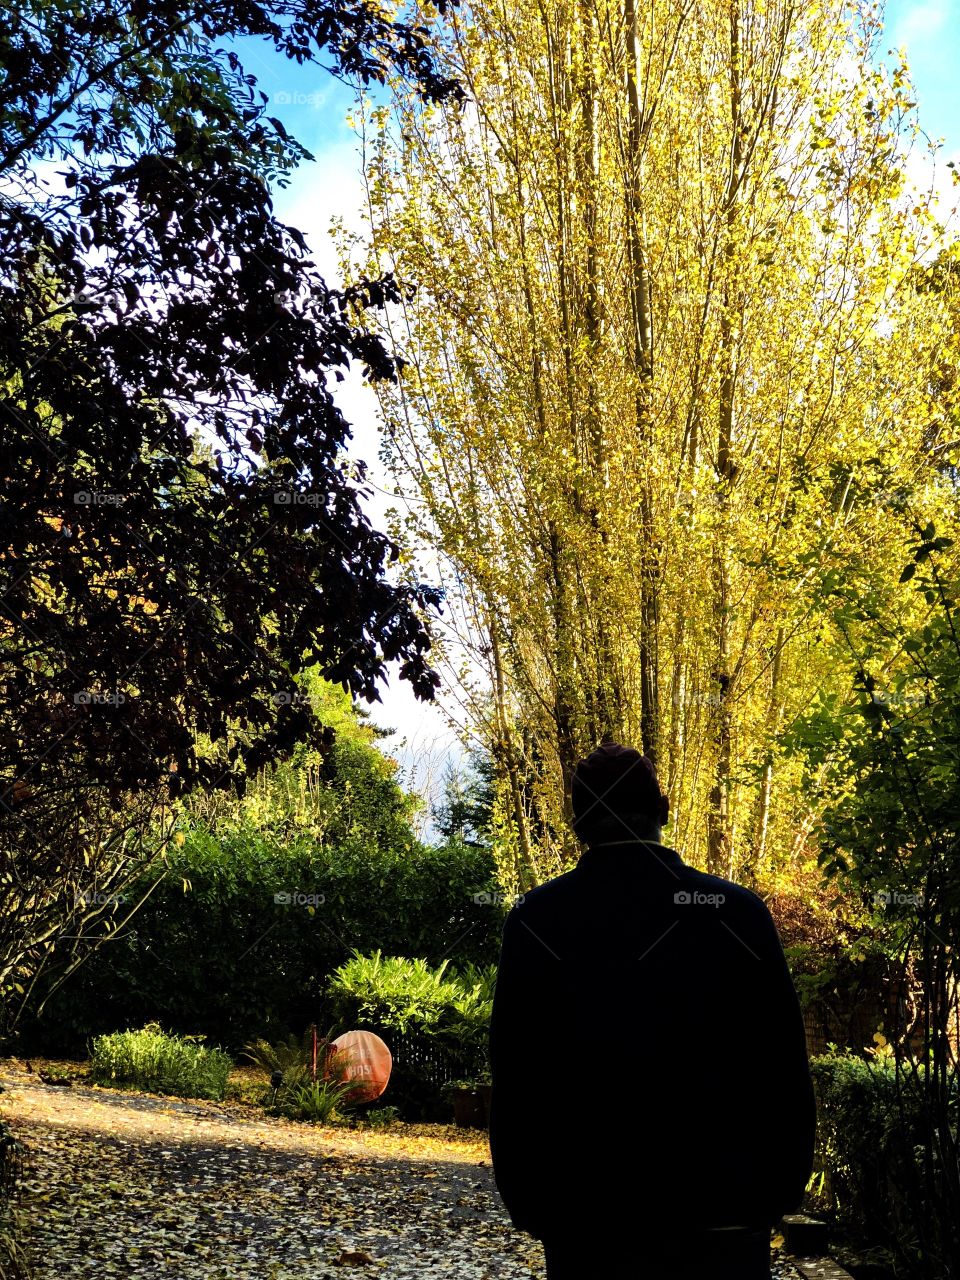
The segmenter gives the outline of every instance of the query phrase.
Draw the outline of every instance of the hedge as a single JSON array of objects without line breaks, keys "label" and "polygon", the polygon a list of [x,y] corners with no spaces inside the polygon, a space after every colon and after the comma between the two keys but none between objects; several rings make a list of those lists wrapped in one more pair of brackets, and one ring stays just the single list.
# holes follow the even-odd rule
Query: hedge
[{"label": "hedge", "polygon": [[[818,1165],[829,1174],[828,1208],[834,1211],[851,1236],[863,1243],[883,1247],[911,1263],[916,1241],[915,1214],[924,1183],[923,1159],[926,1136],[922,1064],[904,1068],[899,1083],[892,1059],[876,1056],[866,1059],[849,1052],[833,1052],[811,1059],[818,1109]],[[953,1075],[953,1120],[960,1111],[960,1075]]]},{"label": "hedge", "polygon": [[[327,977],[356,950],[419,956],[434,964],[449,954],[459,963],[488,964],[496,961],[503,915],[493,906],[475,900],[495,884],[495,869],[490,851],[458,842],[388,852],[356,842],[329,848],[308,838],[280,844],[236,830],[219,837],[198,827],[171,854],[168,872],[119,939],[103,945],[52,995],[40,1022],[25,1027],[21,1043],[37,1052],[82,1053],[90,1036],[156,1020],[176,1033],[201,1034],[233,1051],[257,1037],[274,1038],[314,1021],[327,1025],[324,992]],[[149,882],[129,889],[130,901]]]}]

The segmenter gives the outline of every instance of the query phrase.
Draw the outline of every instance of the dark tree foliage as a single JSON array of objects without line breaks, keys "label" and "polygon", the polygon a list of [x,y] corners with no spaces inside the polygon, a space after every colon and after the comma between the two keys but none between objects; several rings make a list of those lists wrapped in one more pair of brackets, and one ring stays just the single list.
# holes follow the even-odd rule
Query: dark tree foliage
[{"label": "dark tree foliage", "polygon": [[306,664],[371,701],[391,660],[425,701],[436,688],[424,615],[439,604],[439,591],[402,574],[397,546],[370,526],[359,505],[365,470],[343,453],[350,431],[327,386],[353,359],[370,379],[396,378],[399,364],[362,327],[362,309],[399,298],[390,276],[338,291],[321,279],[301,233],[274,217],[269,189],[308,154],[267,111],[267,100],[230,45],[241,37],[262,37],[296,62],[327,60],[331,73],[382,82],[392,71],[411,78],[426,99],[463,98],[459,86],[435,73],[422,27],[395,20],[374,0],[307,0],[181,5],[168,0],[13,0],[0,23],[0,684],[0,994],[11,1026],[10,999],[23,1000],[59,933],[79,933],[79,913],[119,886],[125,862],[142,860],[146,817],[168,798],[201,787],[233,786],[302,742],[325,748],[331,738],[295,684]]},{"label": "dark tree foliage", "polygon": [[[260,34],[299,63],[328,52],[336,70],[382,80],[391,66],[416,77],[428,98],[461,93],[433,70],[421,29],[390,20],[376,3],[306,0],[266,8],[258,4],[95,3],[87,7],[23,0],[7,13],[0,39],[0,156],[0,420],[3,490],[0,527],[5,702],[2,723],[6,802],[20,808],[71,762],[118,793],[171,782],[175,790],[233,780],[319,733],[306,703],[286,695],[305,662],[371,700],[388,661],[397,659],[420,698],[431,698],[437,681],[426,659],[429,641],[417,610],[439,601],[433,588],[386,578],[398,549],[368,524],[357,502],[364,464],[348,464],[341,450],[350,430],[330,395],[326,373],[357,359],[369,378],[395,378],[396,364],[376,339],[359,331],[357,311],[398,297],[390,277],[340,292],[319,277],[301,234],[274,218],[267,183],[306,154],[265,111],[266,98],[219,39]],[[196,758],[195,732],[225,741],[229,722],[239,727],[226,760]]]}]

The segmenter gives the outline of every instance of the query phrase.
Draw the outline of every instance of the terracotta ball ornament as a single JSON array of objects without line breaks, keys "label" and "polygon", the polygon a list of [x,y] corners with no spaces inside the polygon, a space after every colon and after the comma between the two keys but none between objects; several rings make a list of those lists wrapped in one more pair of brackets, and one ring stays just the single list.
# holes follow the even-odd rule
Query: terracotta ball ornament
[{"label": "terracotta ball ornament", "polygon": [[375,1034],[367,1031],[356,1030],[344,1033],[332,1041],[332,1048],[345,1068],[342,1078],[347,1082],[357,1081],[357,1086],[351,1094],[354,1101],[372,1101],[381,1095],[388,1085],[392,1068],[392,1056],[386,1043]]}]

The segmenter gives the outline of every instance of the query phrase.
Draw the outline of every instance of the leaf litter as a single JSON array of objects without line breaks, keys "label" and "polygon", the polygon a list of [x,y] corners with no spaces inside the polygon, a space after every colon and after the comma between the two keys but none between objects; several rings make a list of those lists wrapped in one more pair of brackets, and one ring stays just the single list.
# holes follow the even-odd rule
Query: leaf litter
[{"label": "leaf litter", "polygon": [[[4,1115],[26,1148],[20,1214],[27,1227],[26,1247],[38,1280],[175,1277],[179,1280],[340,1280],[352,1275],[397,1280],[523,1280],[544,1277],[542,1246],[512,1227],[495,1189],[486,1134],[442,1125],[397,1124],[386,1130],[330,1128],[274,1118],[243,1104],[189,1101],[74,1084],[69,1089],[46,1084],[15,1060],[0,1063]],[[774,1280],[800,1280],[785,1259],[775,1264]]]},{"label": "leaf litter", "polygon": [[26,1147],[20,1205],[36,1280],[173,1276],[183,1280],[338,1280],[352,1274],[404,1280],[461,1276],[463,1280],[512,1280],[544,1274],[539,1243],[513,1229],[494,1188],[486,1134],[446,1126],[397,1124],[389,1130],[331,1128],[286,1121],[238,1104],[176,1100],[76,1084],[68,1089],[47,1084],[7,1061],[0,1065],[4,1115]]}]

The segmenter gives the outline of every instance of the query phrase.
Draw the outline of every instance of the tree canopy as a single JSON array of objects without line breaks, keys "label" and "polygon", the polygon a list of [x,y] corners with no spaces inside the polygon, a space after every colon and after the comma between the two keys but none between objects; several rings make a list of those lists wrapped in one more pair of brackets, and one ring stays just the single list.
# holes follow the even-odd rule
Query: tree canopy
[{"label": "tree canopy", "polygon": [[469,676],[461,696],[466,722],[495,758],[505,868],[515,885],[542,879],[577,856],[570,830],[570,777],[577,760],[609,732],[651,753],[674,804],[670,838],[689,860],[736,879],[804,853],[815,810],[775,738],[823,689],[849,696],[853,678],[846,641],[832,625],[828,603],[837,575],[856,574],[893,614],[916,606],[889,576],[911,534],[903,499],[930,518],[956,510],[956,489],[944,466],[956,446],[949,372],[958,362],[950,276],[927,287],[943,233],[929,195],[910,182],[911,161],[932,164],[906,66],[889,57],[879,10],[839,3],[676,2],[498,6],[471,0],[436,35],[438,58],[471,92],[466,109],[422,103],[397,81],[391,106],[365,99],[357,113],[366,163],[366,234],[343,242],[344,261],[419,282],[418,294],[368,318],[407,361],[399,382],[380,385],[387,458],[402,499],[396,524],[451,583],[451,617],[440,658]]},{"label": "tree canopy", "polygon": [[18,780],[34,789],[67,759],[82,756],[85,773],[121,789],[148,786],[174,774],[177,788],[223,779],[223,762],[205,771],[191,750],[194,730],[222,739],[232,712],[251,736],[235,753],[254,769],[312,729],[303,704],[279,698],[302,662],[320,662],[328,676],[370,699],[393,658],[421,697],[431,698],[436,681],[425,660],[429,642],[415,610],[438,599],[435,590],[387,579],[398,548],[370,527],[357,501],[364,470],[342,454],[349,431],[324,376],[357,359],[371,378],[394,378],[397,365],[378,341],[351,324],[351,312],[399,295],[389,277],[337,291],[320,279],[301,233],[275,219],[267,182],[306,154],[265,111],[266,97],[217,38],[259,33],[298,62],[329,49],[336,67],[370,81],[391,65],[411,75],[425,97],[455,96],[456,85],[435,73],[419,30],[388,19],[379,6],[306,3],[271,9],[249,4],[186,11],[168,5],[16,6],[0,50],[5,75],[0,130],[4,183],[0,203],[0,418],[4,435],[3,529],[7,788]]},{"label": "tree canopy", "polygon": [[439,679],[429,664],[425,614],[439,605],[440,591],[415,579],[394,541],[371,527],[360,506],[366,467],[344,451],[350,432],[330,387],[353,360],[371,380],[396,378],[398,361],[357,321],[362,310],[401,296],[389,274],[336,289],[321,279],[302,233],[276,219],[270,192],[306,154],[275,118],[229,42],[239,36],[260,36],[296,62],[328,60],[332,72],[368,83],[398,72],[427,100],[459,99],[463,90],[435,68],[424,34],[373,0],[187,6],[99,1],[86,6],[20,0],[7,10],[0,40],[0,478],[0,634],[4,701],[0,715],[2,876],[19,890],[8,902],[1,979],[44,948],[78,881],[104,871],[103,849],[121,847],[157,802],[202,786],[243,788],[247,776],[302,743],[323,747],[331,735],[295,682],[306,664],[370,701],[393,661],[421,699],[432,699]]}]

